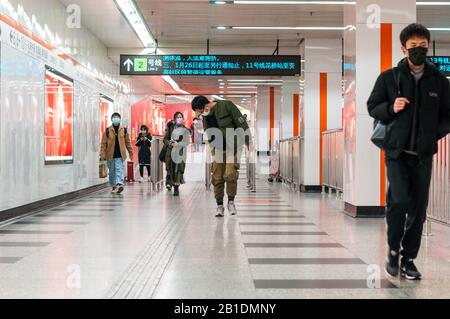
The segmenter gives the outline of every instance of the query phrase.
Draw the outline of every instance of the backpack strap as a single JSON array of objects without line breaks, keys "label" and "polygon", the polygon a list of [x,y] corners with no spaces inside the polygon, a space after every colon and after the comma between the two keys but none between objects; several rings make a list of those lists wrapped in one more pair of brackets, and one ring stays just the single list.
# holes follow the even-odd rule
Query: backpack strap
[{"label": "backpack strap", "polygon": [[401,97],[402,95],[401,91],[400,84],[401,73],[398,67],[397,68],[393,68],[393,75],[396,86],[397,92],[397,97]]}]

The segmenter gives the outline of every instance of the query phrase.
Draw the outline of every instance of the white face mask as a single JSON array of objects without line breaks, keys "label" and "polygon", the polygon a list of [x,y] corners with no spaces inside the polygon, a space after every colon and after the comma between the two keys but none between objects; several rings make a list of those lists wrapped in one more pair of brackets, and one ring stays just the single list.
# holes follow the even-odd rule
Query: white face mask
[{"label": "white face mask", "polygon": [[209,116],[210,114],[210,110],[206,111],[206,109],[202,114],[202,116]]}]

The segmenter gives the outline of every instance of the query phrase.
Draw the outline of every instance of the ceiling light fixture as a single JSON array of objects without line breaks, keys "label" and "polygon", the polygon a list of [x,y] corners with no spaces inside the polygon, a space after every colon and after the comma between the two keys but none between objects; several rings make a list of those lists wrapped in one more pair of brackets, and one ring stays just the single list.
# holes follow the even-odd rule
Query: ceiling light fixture
[{"label": "ceiling light fixture", "polygon": [[[256,5],[354,5],[357,3],[354,1],[314,1],[280,0],[279,1],[275,0],[233,0],[223,1],[217,0],[215,1],[213,0],[209,2],[212,4],[233,4]],[[428,2],[422,1],[417,1],[416,4],[418,6],[450,6],[450,2],[446,1],[432,1]]]},{"label": "ceiling light fixture", "polygon": [[229,26],[224,28],[222,27],[213,26],[212,28],[214,29],[223,30],[227,29],[238,30],[293,30],[314,31],[341,31],[345,30],[345,27],[337,27],[333,26],[327,27],[293,27],[271,26]]},{"label": "ceiling light fixture", "polygon": [[258,0],[241,0],[219,1],[215,1],[213,0],[209,2],[212,4],[254,4],[271,5],[275,4],[276,5],[340,5],[355,4],[355,1],[313,1],[283,0],[275,1],[277,0],[268,0],[264,1]]},{"label": "ceiling light fixture", "polygon": [[266,79],[268,80],[262,79],[234,79],[232,80],[227,80],[227,82],[283,82],[283,80],[273,79]]},{"label": "ceiling light fixture", "polygon": [[450,27],[439,27],[435,28],[428,28],[428,30],[433,31],[450,31]]},{"label": "ceiling light fixture", "polygon": [[119,10],[133,29],[146,49],[148,47],[154,46],[156,42],[147,25],[135,1],[136,0],[114,0]]},{"label": "ceiling light fixture", "polygon": [[450,2],[435,1],[429,2],[419,1],[415,3],[417,4],[415,5],[420,6],[450,6]]},{"label": "ceiling light fixture", "polygon": [[173,89],[178,92],[184,94],[189,95],[190,93],[181,89],[177,83],[169,76],[162,76],[163,79],[169,84],[170,84]]},{"label": "ceiling light fixture", "polygon": [[255,86],[230,86],[226,88],[230,89],[257,89],[257,87]]}]

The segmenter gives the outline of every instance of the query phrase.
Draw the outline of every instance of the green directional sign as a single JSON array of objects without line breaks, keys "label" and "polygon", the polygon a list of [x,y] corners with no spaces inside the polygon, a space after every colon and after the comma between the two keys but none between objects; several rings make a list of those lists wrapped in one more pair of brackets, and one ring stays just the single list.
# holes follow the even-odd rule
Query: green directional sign
[{"label": "green directional sign", "polygon": [[170,75],[181,76],[221,76],[232,75],[237,76],[241,75],[245,76],[249,75],[268,76],[296,76],[300,75],[300,56],[264,55],[121,55],[120,64],[120,75]]},{"label": "green directional sign", "polygon": [[148,59],[144,58],[134,58],[134,71],[137,72],[146,72],[148,68]]}]

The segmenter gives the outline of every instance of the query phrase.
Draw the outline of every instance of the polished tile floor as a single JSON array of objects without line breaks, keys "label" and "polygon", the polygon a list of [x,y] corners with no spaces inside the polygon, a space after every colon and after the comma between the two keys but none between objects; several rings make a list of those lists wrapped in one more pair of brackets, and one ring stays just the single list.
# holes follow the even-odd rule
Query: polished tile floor
[{"label": "polished tile floor", "polygon": [[382,267],[385,255],[385,225],[383,219],[354,219],[342,213],[342,202],[328,195],[295,193],[285,185],[268,183],[262,175],[257,182],[258,190],[255,194],[247,190],[244,179],[239,182],[238,217],[226,216],[222,219],[214,219],[215,207],[212,191],[205,191],[203,179],[204,170],[201,164],[189,164],[185,184],[182,188],[180,198],[175,198],[167,191],[153,192],[148,184],[137,184],[127,187],[123,195],[115,196],[103,191],[54,209],[0,227],[0,298],[450,298],[450,227],[433,223],[433,236],[423,238],[423,246],[417,263],[424,276],[423,281],[417,282],[386,278]]}]

